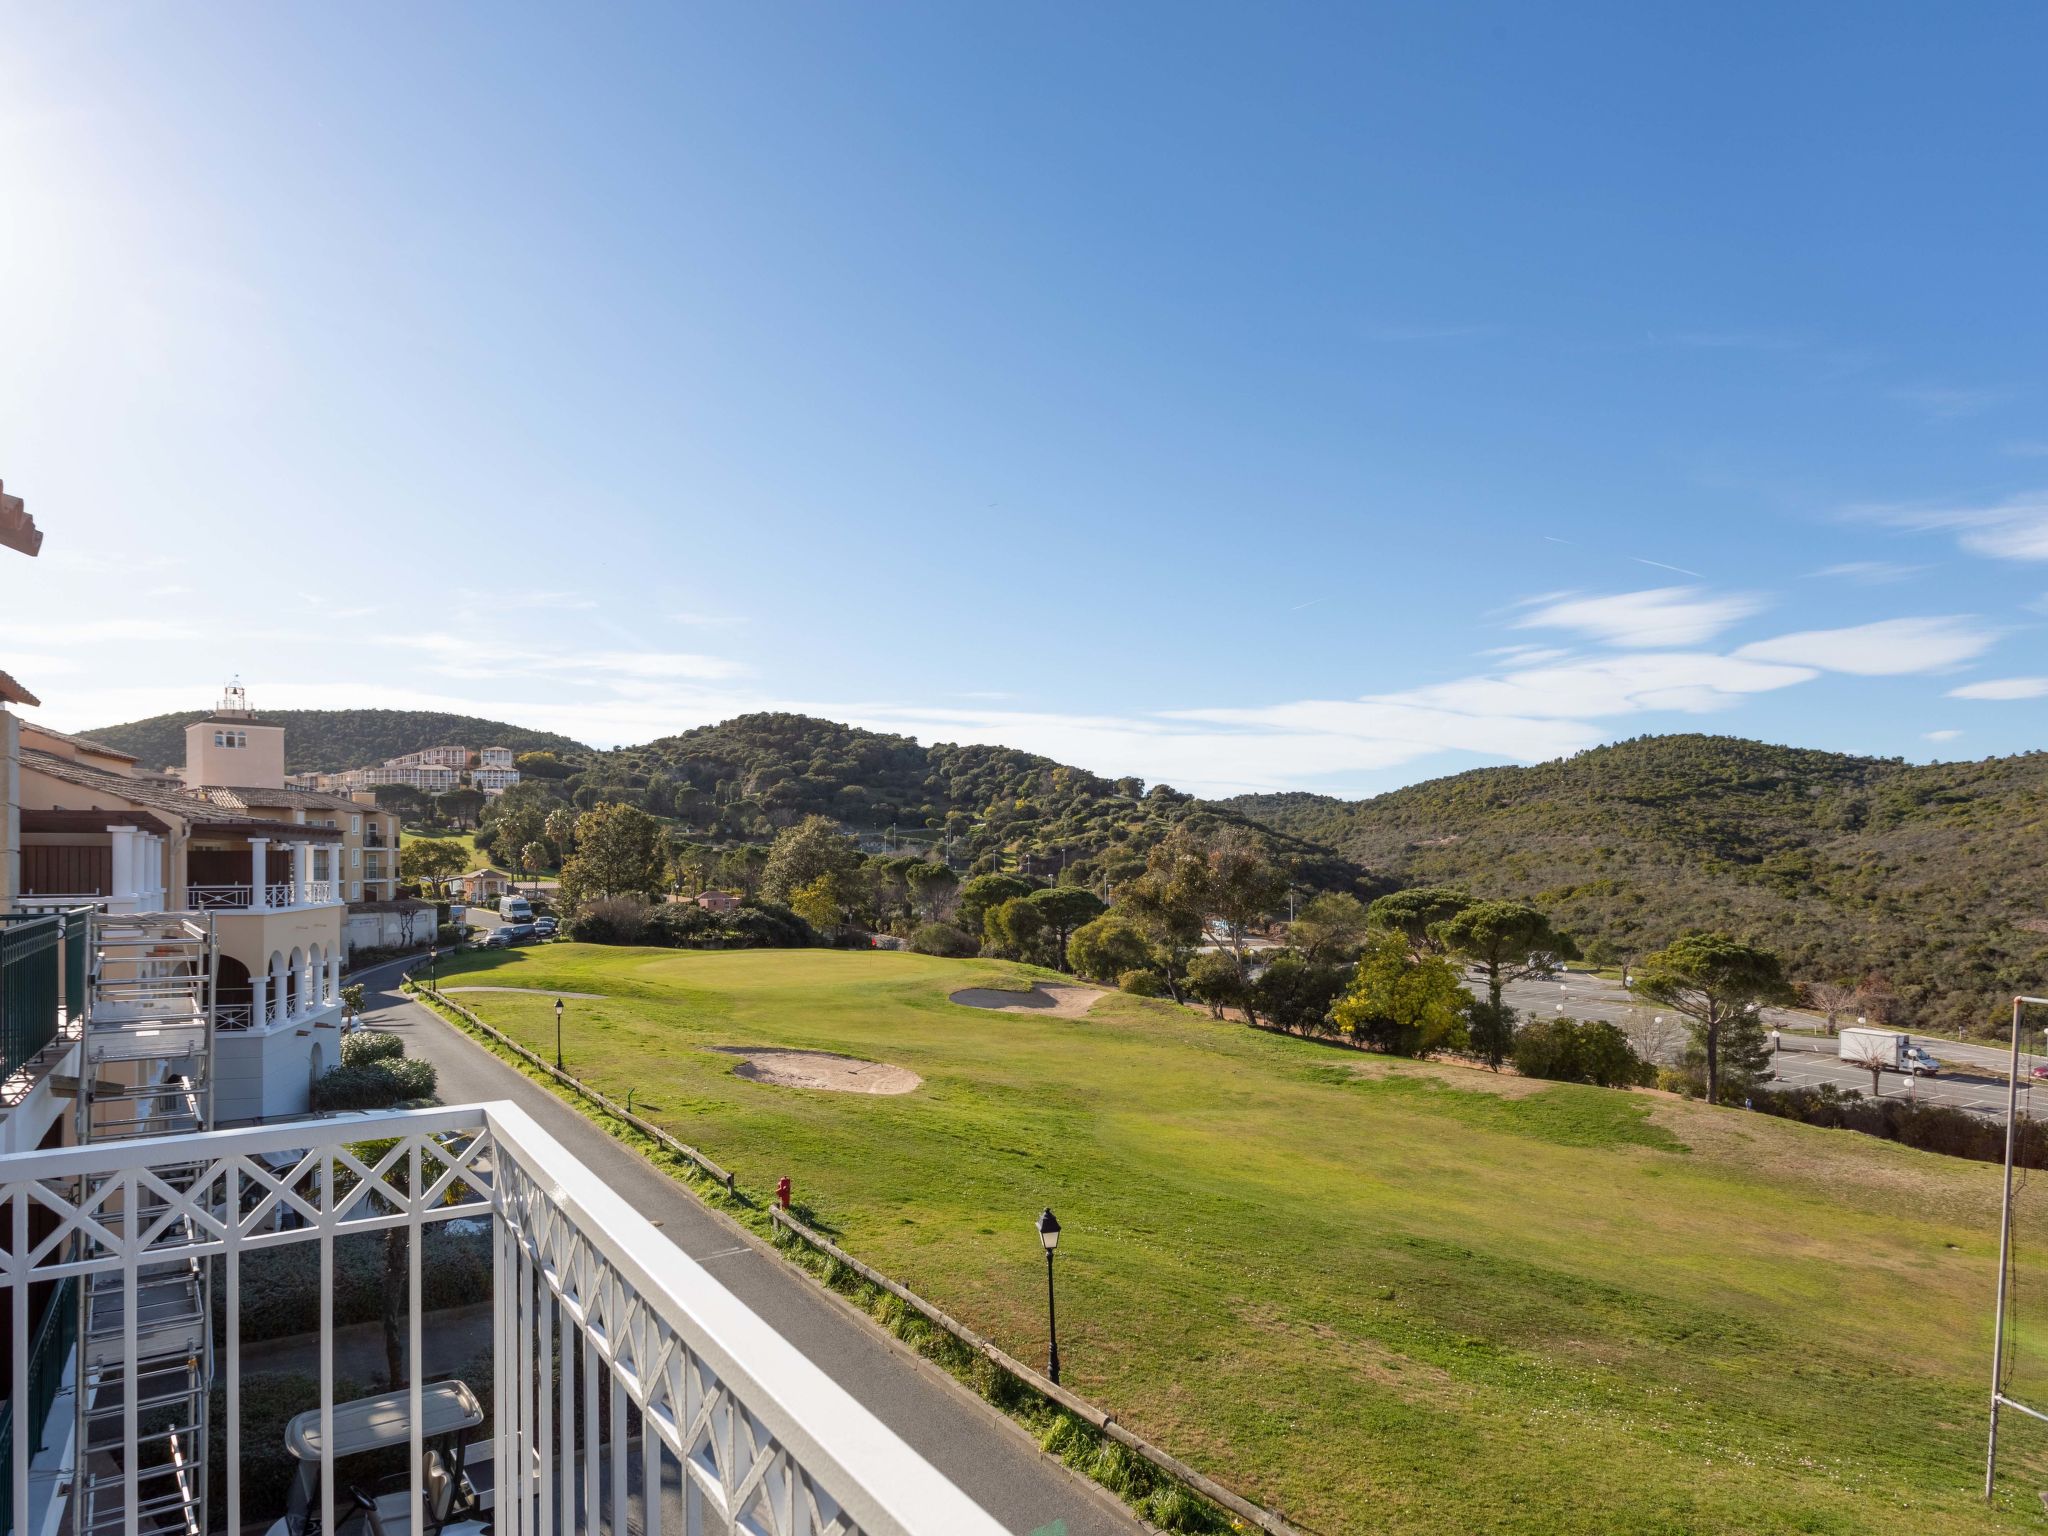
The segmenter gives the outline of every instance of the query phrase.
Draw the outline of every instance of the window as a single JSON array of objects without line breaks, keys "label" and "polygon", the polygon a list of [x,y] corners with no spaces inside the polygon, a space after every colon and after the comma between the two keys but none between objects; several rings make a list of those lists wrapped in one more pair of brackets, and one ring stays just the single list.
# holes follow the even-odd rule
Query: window
[{"label": "window", "polygon": [[362,861],[362,850],[360,846],[356,846],[351,849],[351,867],[360,869]]},{"label": "window", "polygon": [[351,899],[360,900],[362,896],[362,885],[360,881],[356,881],[352,885]]},{"label": "window", "polygon": [[361,831],[361,815],[352,815],[350,822],[350,830],[352,834],[359,834]]},{"label": "window", "polygon": [[247,744],[246,731],[215,731],[214,736],[214,743],[217,747],[234,748],[244,748]]}]

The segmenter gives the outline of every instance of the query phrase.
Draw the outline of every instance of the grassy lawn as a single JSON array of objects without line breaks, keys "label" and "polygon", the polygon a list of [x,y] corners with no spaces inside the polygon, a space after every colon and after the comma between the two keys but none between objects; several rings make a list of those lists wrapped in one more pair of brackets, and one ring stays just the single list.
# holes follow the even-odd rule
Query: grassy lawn
[{"label": "grassy lawn", "polygon": [[[704,1149],[764,1196],[779,1174],[837,1239],[1026,1359],[1043,1359],[1043,1260],[1031,1223],[1045,1204],[1060,1214],[1061,1350],[1066,1381],[1163,1446],[1318,1532],[1954,1532],[2038,1526],[2048,1473],[2048,1427],[2013,1421],[1999,1509],[1979,1504],[1998,1170],[1856,1137],[1674,1101],[1388,1060],[1265,1035],[1162,1004],[1114,995],[1079,1020],[966,1009],[947,1000],[960,986],[1023,983],[1024,968],[899,954],[622,950],[565,944],[443,961],[538,995],[470,994],[463,1002],[533,1047],[552,1049],[552,989],[606,994],[568,1007],[567,1065]],[[822,1048],[912,1068],[924,1086],[902,1098],[820,1093],[743,1081],[716,1045]],[[2021,1268],[2020,1390],[2045,1393],[2047,1266]],[[2037,1197],[2024,1207],[2023,1254],[2048,1240]]]}]

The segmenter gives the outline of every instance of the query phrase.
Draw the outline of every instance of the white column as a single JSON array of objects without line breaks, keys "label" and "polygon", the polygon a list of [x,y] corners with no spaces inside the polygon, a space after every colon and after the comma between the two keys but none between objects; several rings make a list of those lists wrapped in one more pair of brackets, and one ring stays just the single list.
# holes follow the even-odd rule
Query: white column
[{"label": "white column", "polygon": [[327,992],[326,1001],[330,1004],[339,1002],[341,995],[341,980],[342,962],[338,946],[327,958]]},{"label": "white column", "polygon": [[303,842],[291,844],[292,892],[292,906],[302,906],[307,903],[310,859],[310,844]]},{"label": "white column", "polygon": [[318,979],[312,954],[308,951],[303,953],[302,966],[297,985],[301,1014],[313,1011],[319,1006]]},{"label": "white column", "polygon": [[270,972],[273,992],[272,1005],[274,1017],[281,1020],[286,1016],[287,1000],[287,958],[280,952],[274,956],[275,963]]},{"label": "white column", "polygon": [[251,975],[252,995],[251,1028],[263,1029],[269,1021],[268,973],[258,972]]},{"label": "white column", "polygon": [[250,838],[249,842],[251,857],[252,889],[251,908],[258,911],[268,907],[267,891],[267,838]]},{"label": "white column", "polygon": [[[132,905],[136,890],[135,827],[122,825],[110,825],[108,829],[111,839],[112,858],[111,889],[107,894],[116,902]],[[116,905],[113,910],[126,910],[122,905]]]}]

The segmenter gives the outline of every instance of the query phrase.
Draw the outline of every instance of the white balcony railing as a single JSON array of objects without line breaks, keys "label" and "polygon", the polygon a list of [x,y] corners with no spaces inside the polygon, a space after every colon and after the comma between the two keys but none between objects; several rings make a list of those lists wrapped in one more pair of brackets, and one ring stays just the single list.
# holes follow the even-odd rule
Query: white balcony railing
[{"label": "white balcony railing", "polygon": [[[252,885],[248,883],[230,884],[189,885],[185,889],[185,911],[252,911]],[[264,888],[267,906],[272,909],[285,909],[301,903],[295,902],[293,882],[265,882]],[[336,883],[329,881],[307,881],[304,904],[315,905],[331,904],[340,900]]]},{"label": "white balcony railing", "polygon": [[[495,1526],[507,1536],[563,1536],[572,1531],[731,1536],[1001,1536],[1003,1529],[514,1105],[490,1104],[359,1116],[0,1156],[0,1286],[24,1319],[23,1288],[73,1275],[120,1293],[126,1328],[96,1346],[95,1367],[130,1380],[139,1360],[137,1291],[164,1269],[219,1258],[227,1302],[226,1335],[213,1360],[227,1476],[208,1493],[200,1527],[235,1531],[277,1512],[245,1506],[241,1484],[241,1357],[237,1292],[242,1254],[288,1243],[315,1243],[325,1272],[339,1237],[408,1228],[408,1360],[422,1360],[421,1227],[451,1219],[490,1220],[493,1231],[493,1406],[471,1459],[491,1458]],[[320,1530],[336,1532],[336,1504],[333,1288],[322,1272],[318,1375]],[[106,1484],[126,1491],[125,1531],[138,1533],[138,1413],[131,1401]],[[423,1451],[420,1373],[410,1385],[409,1531],[421,1531]],[[15,1419],[11,1487],[16,1531],[27,1530],[30,1458],[25,1416]]]},{"label": "white balcony railing", "polygon": [[253,1014],[253,1003],[216,1004],[214,1010],[214,1026],[217,1031],[246,1031],[254,1027],[256,1023]]}]

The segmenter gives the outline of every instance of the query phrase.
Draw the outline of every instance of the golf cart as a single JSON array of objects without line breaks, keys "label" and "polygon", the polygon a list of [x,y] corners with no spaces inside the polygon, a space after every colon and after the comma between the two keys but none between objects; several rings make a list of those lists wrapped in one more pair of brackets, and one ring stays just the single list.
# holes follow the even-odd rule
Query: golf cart
[{"label": "golf cart", "polygon": [[[449,1379],[422,1385],[422,1491],[424,1536],[490,1536],[489,1446],[481,1458],[473,1457],[464,1440],[482,1424],[482,1410],[468,1385]],[[410,1474],[404,1469],[364,1486],[348,1479],[341,1461],[378,1452],[404,1451],[411,1439],[409,1388],[333,1405],[332,1415],[336,1472],[335,1519],[339,1531],[359,1523],[355,1536],[410,1536]],[[272,1526],[266,1536],[322,1536],[321,1455],[321,1413],[317,1408],[293,1416],[285,1430],[286,1447],[298,1463],[284,1518]]]}]

